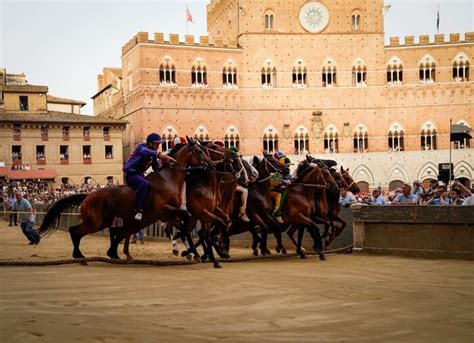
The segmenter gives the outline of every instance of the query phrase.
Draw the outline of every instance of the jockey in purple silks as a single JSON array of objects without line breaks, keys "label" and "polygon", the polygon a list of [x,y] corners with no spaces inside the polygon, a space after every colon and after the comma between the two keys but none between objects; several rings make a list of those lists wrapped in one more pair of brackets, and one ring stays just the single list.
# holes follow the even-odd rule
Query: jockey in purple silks
[{"label": "jockey in purple silks", "polygon": [[159,165],[158,160],[176,162],[173,158],[158,151],[161,143],[161,136],[155,132],[148,135],[146,142],[139,145],[134,150],[125,164],[123,171],[126,173],[125,178],[127,185],[133,189],[137,194],[135,220],[142,220],[144,204],[145,199],[147,195],[149,187],[149,182],[144,175],[145,171],[151,166],[156,173]]}]

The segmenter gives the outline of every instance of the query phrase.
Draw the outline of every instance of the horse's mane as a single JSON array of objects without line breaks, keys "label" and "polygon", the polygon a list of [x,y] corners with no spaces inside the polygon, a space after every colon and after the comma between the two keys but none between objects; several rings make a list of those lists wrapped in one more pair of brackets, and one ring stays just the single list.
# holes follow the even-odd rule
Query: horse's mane
[{"label": "horse's mane", "polygon": [[168,154],[171,157],[175,157],[176,153],[183,147],[187,144],[177,143],[179,144],[176,144]]},{"label": "horse's mane", "polygon": [[309,162],[305,160],[301,162],[303,163],[299,163],[296,172],[297,177],[295,180],[296,183],[300,183],[303,179],[304,177],[312,168]]}]

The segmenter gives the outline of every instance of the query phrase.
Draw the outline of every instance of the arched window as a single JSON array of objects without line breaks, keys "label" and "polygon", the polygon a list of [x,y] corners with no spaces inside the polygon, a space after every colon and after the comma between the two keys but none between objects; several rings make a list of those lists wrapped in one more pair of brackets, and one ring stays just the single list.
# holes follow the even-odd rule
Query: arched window
[{"label": "arched window", "polygon": [[303,60],[302,59],[298,59],[294,65],[292,71],[292,84],[294,88],[302,88],[306,86],[307,82],[307,71],[306,66]]},{"label": "arched window", "polygon": [[162,60],[160,63],[160,86],[165,87],[172,87],[176,86],[176,69],[174,60],[168,55],[166,55]]},{"label": "arched window", "polygon": [[322,72],[322,86],[325,87],[333,87],[337,85],[336,74],[336,66],[332,59],[327,59],[323,65]]},{"label": "arched window", "polygon": [[[457,138],[453,141],[453,145],[454,149],[469,149],[470,147],[470,138],[462,137],[461,136],[458,140]],[[456,124],[466,126],[467,128],[471,128],[470,127],[466,121],[462,120],[461,120],[456,123]]]},{"label": "arched window", "polygon": [[225,133],[224,140],[225,147],[228,148],[235,147],[240,149],[240,137],[239,132],[234,126],[230,126],[226,131]]},{"label": "arched window", "polygon": [[191,72],[191,76],[192,86],[194,88],[204,88],[208,86],[207,73],[207,69],[204,60],[200,57],[198,57],[193,64]]},{"label": "arched window", "polygon": [[267,152],[268,153],[272,153],[278,151],[278,133],[277,131],[274,127],[270,126],[264,130],[263,139],[263,150]]},{"label": "arched window", "polygon": [[233,89],[238,88],[237,85],[237,69],[235,61],[231,58],[229,58],[223,68],[223,87]]},{"label": "arched window", "polygon": [[353,31],[360,31],[361,27],[361,12],[358,10],[354,10],[351,16],[351,26]]},{"label": "arched window", "polygon": [[353,65],[352,72],[352,85],[356,87],[366,87],[367,85],[367,69],[364,61],[360,58],[358,58]]},{"label": "arched window", "polygon": [[295,132],[294,137],[294,153],[297,155],[302,155],[310,153],[309,150],[309,133],[305,126],[299,126]]},{"label": "arched window", "polygon": [[435,126],[430,122],[427,122],[422,126],[420,135],[421,143],[421,150],[436,150],[437,148],[437,139],[436,135],[437,131]]},{"label": "arched window", "polygon": [[367,151],[368,149],[368,133],[366,128],[363,124],[359,124],[356,128],[354,132],[353,144],[354,152],[358,153],[362,153]]},{"label": "arched window", "polygon": [[338,148],[338,135],[336,127],[334,125],[330,125],[325,129],[324,136],[324,149],[325,153],[337,153],[339,149]]},{"label": "arched window", "polygon": [[273,63],[271,59],[267,59],[262,67],[261,74],[261,78],[262,88],[272,88],[276,87],[276,68]]},{"label": "arched window", "polygon": [[389,129],[388,136],[388,143],[389,151],[403,151],[404,149],[404,134],[403,129],[400,124],[396,123],[391,125]]},{"label": "arched window", "polygon": [[265,16],[265,29],[268,30],[272,30],[274,26],[274,15],[271,13],[266,13]]},{"label": "arched window", "polygon": [[469,81],[469,69],[470,65],[469,60],[465,54],[461,52],[455,58],[453,62],[453,71],[452,73],[453,77],[453,81],[458,82],[465,82]]},{"label": "arched window", "polygon": [[436,77],[436,64],[432,56],[426,54],[420,62],[419,75],[421,85],[422,84],[431,84],[435,83]]},{"label": "arched window", "polygon": [[194,138],[203,141],[210,141],[210,136],[208,130],[203,126],[201,125],[195,130],[194,134]]},{"label": "arched window", "polygon": [[178,133],[174,127],[170,125],[166,126],[162,133],[162,150],[165,151],[172,148],[172,144],[174,139],[178,137]]},{"label": "arched window", "polygon": [[392,86],[403,85],[403,66],[400,59],[397,57],[392,57],[389,61],[387,67],[387,84],[388,86]]}]

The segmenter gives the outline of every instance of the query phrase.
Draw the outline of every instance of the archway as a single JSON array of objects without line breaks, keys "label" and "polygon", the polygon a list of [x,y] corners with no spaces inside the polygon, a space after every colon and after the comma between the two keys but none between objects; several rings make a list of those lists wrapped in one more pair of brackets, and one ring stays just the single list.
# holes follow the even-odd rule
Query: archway
[{"label": "archway", "polygon": [[365,191],[365,193],[369,192],[369,183],[365,181],[359,181],[358,183],[357,181],[357,185],[359,186],[361,192],[364,193]]},{"label": "archway", "polygon": [[403,187],[404,183],[403,181],[398,180],[394,180],[389,183],[389,191],[393,191],[397,188],[399,188]]}]

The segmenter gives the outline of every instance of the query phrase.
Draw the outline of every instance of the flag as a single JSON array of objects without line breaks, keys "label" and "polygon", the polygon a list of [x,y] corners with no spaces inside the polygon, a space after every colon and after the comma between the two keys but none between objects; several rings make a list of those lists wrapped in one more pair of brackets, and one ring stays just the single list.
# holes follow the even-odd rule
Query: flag
[{"label": "flag", "polygon": [[187,22],[189,22],[194,23],[191,13],[186,5],[186,18]]},{"label": "flag", "polygon": [[439,31],[440,17],[439,9],[439,5],[438,3],[437,18],[437,31]]}]

